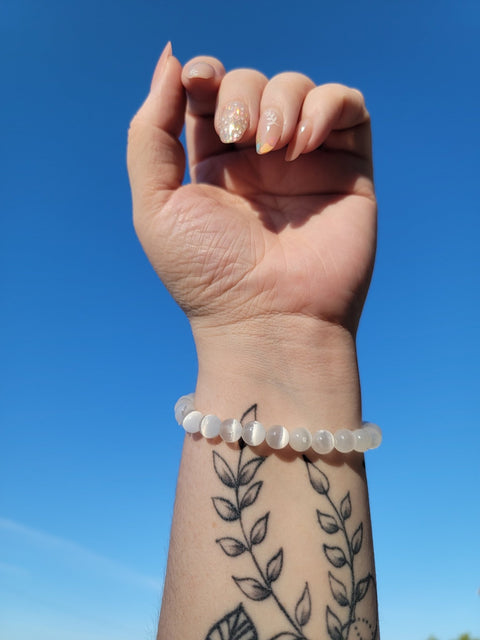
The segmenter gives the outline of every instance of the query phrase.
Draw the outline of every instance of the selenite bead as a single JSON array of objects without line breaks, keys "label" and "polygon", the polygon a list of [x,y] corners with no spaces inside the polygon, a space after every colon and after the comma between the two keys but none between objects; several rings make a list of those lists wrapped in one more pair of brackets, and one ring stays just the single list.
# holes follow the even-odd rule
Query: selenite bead
[{"label": "selenite bead", "polygon": [[190,394],[180,397],[175,406],[174,410],[175,414],[175,418],[179,425],[182,425],[183,420],[188,413],[194,410],[194,394]]},{"label": "selenite bead", "polygon": [[311,447],[312,443],[312,435],[307,429],[303,427],[299,427],[291,431],[290,436],[290,447],[294,450],[298,452],[303,452],[307,450]]},{"label": "selenite bead", "polygon": [[352,432],[348,429],[339,429],[334,435],[335,447],[339,452],[344,453],[348,453],[353,451],[354,445],[354,437]]},{"label": "selenite bead", "polygon": [[218,436],[220,431],[221,421],[217,416],[210,414],[204,416],[200,424],[200,430],[202,434],[205,438],[214,438]]},{"label": "selenite bead", "polygon": [[265,439],[265,429],[261,423],[257,421],[251,421],[246,424],[243,428],[242,433],[242,438],[248,445],[253,446],[257,446],[261,444]]},{"label": "selenite bead", "polygon": [[363,429],[365,428],[360,428],[353,431],[354,443],[354,450],[358,452],[365,452],[371,448],[371,444],[372,440],[370,431]]},{"label": "selenite bead", "polygon": [[371,441],[370,448],[373,449],[379,447],[382,441],[382,432],[379,426],[373,423],[367,422],[363,424],[362,430],[363,429],[370,433]]},{"label": "selenite bead", "polygon": [[242,433],[242,425],[240,421],[236,419],[229,419],[222,422],[220,426],[220,435],[222,439],[226,442],[234,442],[238,441],[241,437]]},{"label": "selenite bead", "polygon": [[333,435],[330,431],[326,430],[319,430],[312,436],[312,447],[315,452],[321,454],[327,454],[331,452],[334,448],[334,439]]},{"label": "selenite bead", "polygon": [[200,424],[203,417],[203,414],[199,411],[194,410],[187,414],[183,420],[182,426],[187,433],[195,433],[199,432],[200,428]]},{"label": "selenite bead", "polygon": [[280,425],[275,425],[270,427],[266,433],[266,441],[269,446],[273,449],[281,449],[286,447],[289,441],[289,434],[288,430],[284,427]]}]

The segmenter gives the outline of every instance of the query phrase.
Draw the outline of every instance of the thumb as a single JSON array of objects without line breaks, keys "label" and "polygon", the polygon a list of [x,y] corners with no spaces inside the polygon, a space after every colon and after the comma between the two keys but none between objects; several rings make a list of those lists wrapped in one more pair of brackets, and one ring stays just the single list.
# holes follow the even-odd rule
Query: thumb
[{"label": "thumb", "polygon": [[184,121],[185,109],[185,94],[181,81],[181,64],[172,54],[172,44],[168,43],[159,60],[153,77],[149,95],[131,122],[128,138],[127,163],[132,193],[134,221],[142,226],[162,208],[174,190],[181,186],[185,170],[185,152],[179,140]]}]

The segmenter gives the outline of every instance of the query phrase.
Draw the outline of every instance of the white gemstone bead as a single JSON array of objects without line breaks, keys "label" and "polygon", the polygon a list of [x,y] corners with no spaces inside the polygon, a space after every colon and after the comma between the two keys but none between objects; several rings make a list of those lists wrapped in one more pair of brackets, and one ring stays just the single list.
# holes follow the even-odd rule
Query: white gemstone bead
[{"label": "white gemstone bead", "polygon": [[220,431],[221,421],[217,416],[209,414],[203,417],[200,426],[200,430],[202,434],[205,438],[214,438],[218,436]]},{"label": "white gemstone bead", "polygon": [[242,426],[239,420],[233,419],[229,419],[222,422],[220,428],[220,435],[225,442],[235,442],[239,440],[242,434]]},{"label": "white gemstone bead", "polygon": [[354,437],[352,431],[345,429],[340,429],[335,433],[334,437],[335,443],[335,447],[339,452],[344,453],[348,453],[353,451],[354,445]]},{"label": "white gemstone bead", "polygon": [[307,450],[311,447],[312,443],[312,435],[306,428],[300,427],[293,430],[290,434],[290,445],[292,449],[298,452],[303,452]]},{"label": "white gemstone bead", "polygon": [[370,433],[371,441],[370,448],[373,449],[379,447],[382,441],[382,432],[379,426],[373,423],[367,422],[363,424],[362,430],[363,429]]},{"label": "white gemstone bead", "polygon": [[284,427],[280,425],[274,425],[267,430],[266,437],[266,441],[269,446],[273,449],[281,449],[287,446],[289,439],[289,434],[288,430]]},{"label": "white gemstone bead", "polygon": [[328,454],[333,450],[334,446],[334,438],[331,432],[324,430],[319,430],[313,435],[312,440],[312,447],[315,452],[321,454]]},{"label": "white gemstone bead", "polygon": [[196,411],[194,410],[187,414],[183,420],[182,426],[187,433],[197,433],[200,429],[200,425],[203,415],[200,411]]},{"label": "white gemstone bead", "polygon": [[265,439],[265,429],[261,423],[257,421],[251,421],[246,424],[243,428],[242,433],[242,438],[248,445],[253,446],[257,446],[261,444]]},{"label": "white gemstone bead", "polygon": [[365,452],[370,449],[372,440],[370,432],[364,428],[360,428],[353,431],[354,443],[354,450],[358,452]]},{"label": "white gemstone bead", "polygon": [[175,405],[175,418],[180,426],[181,424],[182,426],[183,420],[188,413],[194,410],[194,394],[189,394],[179,398],[179,399]]}]

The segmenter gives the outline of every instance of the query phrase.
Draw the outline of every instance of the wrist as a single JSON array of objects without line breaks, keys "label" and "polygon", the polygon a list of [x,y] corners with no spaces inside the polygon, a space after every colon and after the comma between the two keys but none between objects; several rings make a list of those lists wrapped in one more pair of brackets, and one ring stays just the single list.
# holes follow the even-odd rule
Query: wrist
[{"label": "wrist", "polygon": [[240,417],[248,407],[257,403],[260,420],[273,424],[279,422],[293,426],[310,426],[314,428],[331,428],[354,427],[361,423],[360,389],[354,336],[344,328],[307,318],[297,318],[292,316],[279,322],[278,318],[261,318],[228,327],[207,327],[191,322],[197,349],[199,369],[196,392],[196,404],[200,410],[213,412],[222,417]]}]

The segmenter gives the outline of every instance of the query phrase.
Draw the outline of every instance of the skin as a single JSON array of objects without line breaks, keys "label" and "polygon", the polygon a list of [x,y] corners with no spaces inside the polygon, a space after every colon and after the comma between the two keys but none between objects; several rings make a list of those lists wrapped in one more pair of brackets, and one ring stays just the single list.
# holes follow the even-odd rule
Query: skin
[{"label": "skin", "polygon": [[[224,418],[239,416],[254,402],[259,404],[262,422],[331,428],[358,425],[362,419],[355,336],[373,269],[376,237],[376,202],[374,193],[369,114],[360,91],[335,84],[317,85],[299,73],[282,73],[269,80],[257,70],[239,69],[226,73],[221,61],[205,56],[194,58],[182,67],[167,44],[155,70],[149,94],[130,125],[127,163],[131,182],[135,229],[155,270],[189,318],[197,348],[199,368],[195,406]],[[211,471],[212,444],[187,438],[181,465],[159,638],[201,638],[219,615],[218,603],[226,600],[224,613],[239,596],[227,558],[218,559],[211,532],[218,524],[209,499],[218,492],[218,480]],[[325,465],[332,485],[333,502],[349,490],[356,515],[365,525],[365,571],[374,574],[367,494],[362,455],[352,453],[345,462],[330,458]],[[289,580],[309,581],[318,617],[312,623],[322,630],[324,609],[318,604],[329,590],[323,558],[307,563],[298,549],[299,536],[304,536],[303,547],[318,550],[317,523],[285,534],[284,548],[295,560]],[[264,484],[283,486],[281,494],[265,494],[272,512],[283,513],[298,506],[298,497],[306,492],[304,464],[296,458],[288,468],[288,483],[284,487],[287,453],[264,465]],[[225,144],[218,135],[223,107],[233,101],[246,105],[249,124],[237,144]],[[255,148],[263,113],[271,108],[278,114],[281,130],[274,148],[261,156]],[[298,521],[307,521],[317,508],[318,495],[305,494]],[[238,452],[221,442],[216,450],[234,465]],[[191,577],[205,575],[205,565],[211,569],[205,586]],[[182,186],[187,159],[192,183]],[[187,150],[178,139],[185,124]],[[370,620],[376,617],[376,604],[371,604]],[[177,613],[188,609],[185,619]],[[194,500],[189,488],[196,487]]]}]

